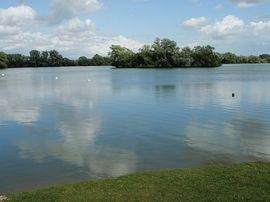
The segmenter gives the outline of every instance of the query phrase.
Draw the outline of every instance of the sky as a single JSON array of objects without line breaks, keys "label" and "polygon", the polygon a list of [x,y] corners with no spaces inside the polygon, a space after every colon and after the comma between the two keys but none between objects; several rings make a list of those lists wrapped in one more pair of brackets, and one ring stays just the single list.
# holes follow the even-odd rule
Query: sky
[{"label": "sky", "polygon": [[55,49],[66,57],[75,58],[82,56],[92,56],[96,54],[107,55],[112,44],[124,46],[136,51],[145,44],[151,44],[157,38],[168,38],[176,41],[180,47],[202,45],[212,45],[220,52],[233,52],[240,55],[257,55],[270,52],[270,0],[156,0],[0,0],[0,51],[8,53],[20,53],[28,55],[29,51],[33,49],[42,51]]}]

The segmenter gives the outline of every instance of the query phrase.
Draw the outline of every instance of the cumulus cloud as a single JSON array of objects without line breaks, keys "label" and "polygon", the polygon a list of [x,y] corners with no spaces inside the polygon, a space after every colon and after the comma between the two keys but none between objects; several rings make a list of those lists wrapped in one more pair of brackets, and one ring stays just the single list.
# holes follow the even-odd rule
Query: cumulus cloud
[{"label": "cumulus cloud", "polygon": [[245,26],[245,24],[243,20],[237,17],[232,15],[227,15],[229,16],[225,16],[222,20],[218,20],[212,23],[208,21],[208,19],[204,17],[196,18],[192,18],[184,22],[183,25],[188,28],[192,28],[201,33],[214,39],[216,39],[221,40],[230,38],[240,33],[244,30]]},{"label": "cumulus cloud", "polygon": [[52,12],[50,18],[50,22],[56,24],[64,20],[67,20],[73,18],[77,16],[83,12],[91,12],[96,11],[101,9],[102,7],[101,3],[97,0],[53,0],[52,5]]},{"label": "cumulus cloud", "polygon": [[[102,33],[96,28],[96,24],[90,19],[81,20],[79,16],[81,12],[91,12],[103,8],[100,2],[96,0],[70,0],[66,1],[58,0],[53,0],[52,5],[52,12],[48,13],[49,17],[38,16],[35,10],[29,6],[25,5],[19,5],[15,7],[11,7],[4,9],[0,9],[0,35],[2,50],[8,52],[18,52],[26,54],[32,49],[42,50],[55,49],[59,51],[66,56],[74,58],[84,55],[89,56],[97,53],[105,56],[109,51],[109,47],[113,44],[125,46],[135,51],[143,45],[140,42],[118,34],[110,34]],[[36,29],[47,30],[44,32],[32,31],[34,30],[28,26],[34,24]]]},{"label": "cumulus cloud", "polygon": [[192,18],[188,20],[186,20],[183,24],[185,27],[190,28],[197,28],[208,24],[209,23],[207,18],[205,17],[201,17],[197,18]]},{"label": "cumulus cloud", "polygon": [[21,32],[20,34],[8,35],[8,37],[2,37],[2,50],[9,52],[21,52],[26,53],[32,49],[42,50],[46,50],[55,49],[59,51],[66,56],[76,58],[82,55],[87,55],[85,56],[93,55],[97,53],[103,55],[107,55],[110,49],[110,46],[114,44],[118,45],[125,46],[133,50],[139,49],[142,45],[142,43],[136,40],[120,35],[99,35],[99,33],[94,32],[90,25],[86,25],[87,28],[83,29],[79,27],[71,27],[73,26],[67,28],[64,26],[59,27],[53,31],[49,34],[45,34],[38,32]]},{"label": "cumulus cloud", "polygon": [[19,32],[20,31],[19,27],[13,26],[6,26],[0,25],[0,36],[1,38],[7,36],[13,35]]},{"label": "cumulus cloud", "polygon": [[57,30],[60,32],[78,33],[87,31],[94,32],[96,31],[96,26],[94,22],[90,19],[86,19],[85,21],[80,20],[80,19],[76,17],[69,20],[63,25],[59,26]]},{"label": "cumulus cloud", "polygon": [[253,31],[266,31],[264,30],[270,31],[270,21],[266,22],[260,21],[258,22],[252,22],[250,23],[252,28],[255,30]]},{"label": "cumulus cloud", "polygon": [[25,5],[20,5],[13,7],[9,7],[5,9],[0,9],[0,37],[3,35],[8,35],[8,34],[12,35],[19,34],[23,31],[25,30],[29,30],[29,26],[37,25],[38,19],[37,13],[36,12],[32,7]]},{"label": "cumulus cloud", "polygon": [[262,41],[262,45],[264,45],[269,46],[270,38],[270,21],[265,21],[267,22],[261,21],[257,21],[259,22],[252,22],[251,21],[250,26],[255,36],[259,36]]},{"label": "cumulus cloud", "polygon": [[8,36],[9,35],[13,35],[20,32],[23,27],[28,27],[29,24],[33,24],[35,20],[36,16],[36,13],[31,7],[23,5],[19,5],[21,6],[14,7],[10,7],[6,9],[0,9],[0,37]]},{"label": "cumulus cloud", "polygon": [[31,7],[23,5],[19,5],[21,6],[14,7],[10,7],[6,9],[0,9],[0,25],[5,26],[3,25],[10,26],[22,26],[32,22],[35,19],[36,13]]},{"label": "cumulus cloud", "polygon": [[268,2],[269,4],[269,0],[229,0],[233,3],[237,5],[237,7],[242,8],[246,8],[255,6],[262,3],[266,3]]},{"label": "cumulus cloud", "polygon": [[110,51],[110,47],[112,44],[119,45],[123,46],[135,51],[143,46],[144,45],[140,42],[139,41],[128,38],[121,35],[113,37],[100,37],[100,43],[98,43],[90,48],[92,52],[99,53],[97,54],[107,53]]},{"label": "cumulus cloud", "polygon": [[215,23],[207,25],[202,27],[200,31],[216,39],[226,39],[234,36],[240,33],[244,30],[244,27],[245,25],[243,20],[237,17],[232,15],[229,15],[225,17],[220,21],[216,21]]},{"label": "cumulus cloud", "polygon": [[[185,44],[191,44],[195,42],[200,45],[203,44],[210,44],[215,47],[220,52],[225,52],[229,51],[234,52],[238,54],[243,54],[248,55],[255,54],[255,55],[269,52],[270,34],[270,21],[264,20],[260,20],[252,22],[246,22],[242,19],[233,15],[229,15],[214,21],[208,18],[208,24],[200,26],[197,24],[187,27],[183,26],[186,30],[190,36]],[[184,21],[187,22],[194,22],[194,20]]]}]

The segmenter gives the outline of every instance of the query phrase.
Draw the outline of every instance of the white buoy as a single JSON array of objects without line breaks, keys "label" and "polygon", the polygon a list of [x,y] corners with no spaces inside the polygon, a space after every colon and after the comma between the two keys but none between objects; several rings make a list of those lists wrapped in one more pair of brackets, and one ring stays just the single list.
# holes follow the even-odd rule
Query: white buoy
[{"label": "white buoy", "polygon": [[91,82],[91,79],[88,79],[88,82]]},{"label": "white buoy", "polygon": [[58,77],[56,75],[55,79],[58,80]]},{"label": "white buoy", "polygon": [[2,77],[6,77],[5,76],[4,72],[3,74],[1,74]]}]

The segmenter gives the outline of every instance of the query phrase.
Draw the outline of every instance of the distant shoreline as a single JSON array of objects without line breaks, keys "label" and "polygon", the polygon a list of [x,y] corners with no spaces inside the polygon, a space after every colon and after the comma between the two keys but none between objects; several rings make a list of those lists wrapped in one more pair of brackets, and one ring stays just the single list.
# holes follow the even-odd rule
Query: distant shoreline
[{"label": "distant shoreline", "polygon": [[64,57],[56,50],[51,50],[47,51],[31,50],[28,56],[20,54],[7,54],[3,52],[0,52],[0,68],[27,67],[46,67],[75,66],[114,66],[118,68],[173,68],[177,67],[190,68],[203,67],[205,68],[218,67],[224,64],[253,64],[270,63],[270,54],[262,54],[258,56],[253,55],[247,56],[239,56],[230,52],[222,53],[215,52],[215,48],[209,45],[204,46],[186,47],[180,48],[175,41],[168,39],[161,39],[157,38],[152,45],[144,45],[138,52],[134,52],[128,48],[117,45],[112,45],[111,50],[106,57],[97,54],[90,58],[82,56],[75,60]]},{"label": "distant shoreline", "polygon": [[110,68],[115,70],[118,69],[118,70],[125,69],[168,69],[166,70],[173,69],[212,69],[219,68],[224,66],[237,65],[270,65],[270,63],[233,63],[231,64],[222,64],[221,66],[215,67],[117,67],[109,65],[95,66],[67,66],[47,67],[13,67],[2,69],[0,69],[1,72],[1,70],[10,69],[17,69],[30,68],[34,69],[45,68],[57,68],[80,67],[88,67],[92,68],[97,67],[95,68],[104,67]]}]

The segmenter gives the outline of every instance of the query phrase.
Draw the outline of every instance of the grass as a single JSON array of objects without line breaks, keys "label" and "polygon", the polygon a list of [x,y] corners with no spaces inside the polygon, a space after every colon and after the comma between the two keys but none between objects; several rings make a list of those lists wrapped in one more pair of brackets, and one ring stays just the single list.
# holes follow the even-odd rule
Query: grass
[{"label": "grass", "polygon": [[87,201],[123,201],[125,202],[134,201],[216,201],[270,201],[270,163],[250,163],[246,164],[226,165],[211,166],[200,168],[190,169],[168,170],[157,172],[148,172],[135,174],[114,179],[110,179],[97,181],[87,181],[75,184],[52,187],[45,189],[16,194],[8,196],[9,201],[20,201],[35,202],[58,201],[66,202],[70,201],[74,202]]}]

